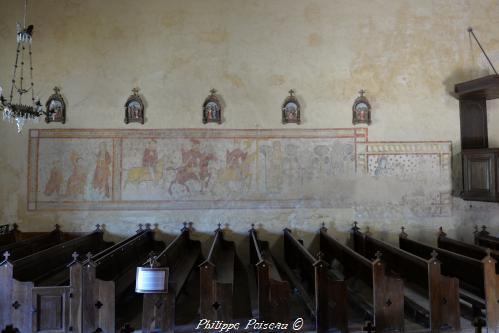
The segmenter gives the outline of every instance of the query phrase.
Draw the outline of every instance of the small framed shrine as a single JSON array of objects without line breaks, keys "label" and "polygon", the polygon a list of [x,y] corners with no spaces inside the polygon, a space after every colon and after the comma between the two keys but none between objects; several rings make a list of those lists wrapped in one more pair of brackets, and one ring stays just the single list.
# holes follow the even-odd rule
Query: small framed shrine
[{"label": "small framed shrine", "polygon": [[60,122],[64,124],[66,119],[66,104],[63,97],[60,93],[60,88],[54,86],[54,92],[48,99],[46,103],[46,108],[45,119],[46,123],[55,122]]},{"label": "small framed shrine", "polygon": [[368,100],[364,95],[367,92],[363,89],[359,91],[359,95],[354,102],[352,109],[352,121],[353,125],[361,124],[365,124],[370,125],[371,123],[371,106]]},{"label": "small framed shrine", "polygon": [[216,93],[218,92],[214,89],[210,89],[210,94],[205,100],[202,107],[202,120],[203,124],[211,123],[215,123],[222,124],[222,106],[219,98]]},{"label": "small framed shrine", "polygon": [[292,123],[301,124],[301,107],[299,102],[295,95],[295,92],[292,88],[289,92],[289,96],[287,96],[283,103],[281,108],[282,116],[282,123],[285,124]]},{"label": "small framed shrine", "polygon": [[125,104],[125,116],[124,121],[126,125],[132,122],[136,122],[144,124],[144,104],[142,98],[138,93],[140,88],[132,88],[132,95],[129,96]]}]

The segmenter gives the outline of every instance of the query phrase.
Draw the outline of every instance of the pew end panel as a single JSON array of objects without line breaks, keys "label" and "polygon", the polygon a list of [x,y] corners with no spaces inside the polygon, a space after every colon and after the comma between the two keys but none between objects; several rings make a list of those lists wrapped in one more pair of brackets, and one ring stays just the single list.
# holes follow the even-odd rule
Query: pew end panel
[{"label": "pew end panel", "polygon": [[278,280],[271,278],[271,270],[278,269],[267,260],[262,260],[256,264],[258,296],[258,314],[260,320],[266,320],[272,322],[288,322],[290,317],[289,309],[289,305],[291,290],[289,283],[286,281]]},{"label": "pew end panel", "polygon": [[276,262],[269,249],[268,242],[259,240],[254,225],[250,231],[250,238],[249,242],[250,248],[250,264],[255,268],[257,284],[257,293],[258,315],[258,319],[273,322],[289,322],[290,317],[289,304],[291,296],[291,289],[289,283],[283,280],[277,268]]},{"label": "pew end panel", "polygon": [[315,278],[315,292],[316,314],[316,327],[318,332],[328,332],[332,328],[336,328],[342,332],[348,333],[347,297],[347,290],[345,281],[341,280],[336,280],[329,276],[327,265],[323,260],[319,260],[314,264]]},{"label": "pew end panel", "polygon": [[30,282],[21,282],[13,278],[13,267],[12,263],[8,261],[8,255],[6,255],[4,261],[0,265],[0,331],[4,330],[10,325],[21,332],[32,332],[32,320],[33,316],[32,303],[33,301],[32,292],[34,285]]},{"label": "pew end panel", "polygon": [[[311,311],[315,319],[315,325],[317,333],[325,333],[334,327],[344,333],[348,333],[347,300],[347,292],[345,280],[336,280],[330,277],[327,264],[322,258],[323,254],[319,252],[319,258],[317,259],[304,247],[303,243],[295,238],[289,229],[284,229],[284,257],[287,271],[294,275],[293,283],[298,284],[297,288],[306,292],[304,299]],[[293,271],[298,271],[301,276],[301,280]],[[314,304],[308,304],[307,299],[311,299]]]},{"label": "pew end panel", "polygon": [[428,261],[428,282],[429,290],[430,312],[430,320],[432,332],[436,332],[446,326],[449,326],[458,331],[460,330],[460,313],[459,290],[459,280],[456,278],[448,277],[441,275],[441,263],[434,257]]},{"label": "pew end panel", "polygon": [[385,270],[385,266],[383,262],[380,258],[378,258],[372,262],[373,294],[373,307],[375,326],[380,333],[388,329],[395,329],[401,332],[405,331],[404,330],[404,284],[402,279],[386,275]]},{"label": "pew end panel", "polygon": [[488,250],[488,254],[482,261],[484,268],[484,282],[486,297],[487,319],[487,327],[490,332],[495,333],[499,333],[499,276],[496,272],[496,268],[497,262],[491,256],[490,250]]},{"label": "pew end panel", "polygon": [[159,294],[153,293],[143,295],[142,322],[142,329],[143,333],[147,333],[159,329],[163,332],[170,333],[174,333],[175,324],[176,302],[181,292],[185,287],[190,276],[194,269],[198,267],[202,256],[200,242],[190,239],[190,231],[187,227],[187,223],[184,223],[184,227],[179,235],[160,253],[155,257],[160,267],[168,267],[170,274],[168,284],[168,293],[163,293]]}]

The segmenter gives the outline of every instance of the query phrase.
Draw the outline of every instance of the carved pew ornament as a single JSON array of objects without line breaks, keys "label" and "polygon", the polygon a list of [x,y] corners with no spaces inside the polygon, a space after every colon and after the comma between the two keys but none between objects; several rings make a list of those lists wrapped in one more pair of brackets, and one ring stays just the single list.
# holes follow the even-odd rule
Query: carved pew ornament
[{"label": "carved pew ornament", "polygon": [[[285,264],[284,268],[293,285],[300,291],[305,302],[315,320],[316,332],[321,333],[328,332],[329,329],[335,328],[343,332],[348,332],[347,301],[347,294],[346,285],[343,280],[334,280],[329,276],[327,264],[322,258],[323,254],[320,251],[317,259],[305,248],[301,242],[294,237],[289,229],[284,229],[284,256]],[[299,276],[292,271],[295,270],[299,272]]]},{"label": "carved pew ornament", "polygon": [[275,260],[270,252],[268,242],[259,240],[253,224],[249,232],[250,236],[249,242],[250,248],[250,264],[254,267],[257,282],[258,294],[258,319],[270,322],[281,322],[285,323],[289,322],[290,317],[289,308],[289,302],[291,295],[291,290],[288,282],[283,280],[278,271]]},{"label": "carved pew ornament", "polygon": [[363,281],[372,288],[372,301],[368,305],[370,306],[369,313],[374,320],[375,328],[370,322],[372,331],[381,332],[385,330],[393,330],[404,331],[404,288],[403,281],[399,278],[388,276],[385,273],[385,265],[381,259],[382,255],[381,252],[376,252],[376,258],[372,260],[365,258],[348,247],[342,244],[327,234],[327,230],[323,225],[320,231],[320,251],[324,253],[328,263],[335,259],[339,261],[343,267],[343,274],[347,280],[352,277],[356,277]]},{"label": "carved pew ornament", "polygon": [[492,249],[492,250],[499,251],[499,238],[497,237],[491,236],[489,232],[486,230],[487,228],[484,224],[481,231],[478,231],[478,226],[475,226],[474,236],[476,245]]},{"label": "carved pew ornament", "polygon": [[201,245],[199,241],[190,240],[190,231],[185,222],[181,234],[170,243],[167,248],[155,256],[155,260],[160,267],[168,267],[169,271],[168,293],[154,294],[144,294],[143,302],[142,321],[142,333],[148,333],[157,329],[166,333],[173,333],[175,325],[175,309],[176,301],[179,297],[187,282],[191,273],[197,266],[202,256],[201,251]]},{"label": "carved pew ornament", "polygon": [[355,251],[367,258],[372,258],[377,251],[383,252],[383,256],[387,269],[396,272],[401,275],[405,282],[413,285],[429,300],[430,328],[431,332],[437,332],[443,328],[450,326],[455,330],[460,330],[459,280],[455,278],[443,276],[441,273],[441,263],[437,259],[437,253],[433,252],[429,260],[424,259],[367,235],[361,233],[355,222],[351,233],[352,243]]},{"label": "carved pew ornament", "polygon": [[18,229],[18,228],[17,224],[13,224],[11,229],[9,224],[5,225],[0,225],[0,247],[13,243],[20,240],[21,238],[21,233]]}]

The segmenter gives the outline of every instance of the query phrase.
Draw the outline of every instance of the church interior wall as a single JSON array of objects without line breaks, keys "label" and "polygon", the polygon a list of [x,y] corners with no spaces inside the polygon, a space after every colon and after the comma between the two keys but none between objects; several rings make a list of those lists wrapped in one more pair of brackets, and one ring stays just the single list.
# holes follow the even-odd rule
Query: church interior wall
[{"label": "church interior wall", "polygon": [[[121,238],[133,233],[139,223],[156,225],[165,239],[177,233],[183,221],[192,221],[198,238],[207,240],[219,222],[230,229],[229,239],[243,240],[252,223],[264,229],[266,239],[275,241],[283,228],[290,228],[309,244],[322,222],[340,238],[345,239],[353,221],[390,240],[395,240],[402,224],[414,238],[433,240],[440,225],[452,236],[470,241],[474,224],[487,225],[494,232],[499,232],[499,206],[495,203],[464,202],[459,197],[461,183],[459,111],[458,100],[451,94],[454,84],[491,73],[487,62],[465,30],[472,26],[495,64],[499,67],[499,39],[496,34],[499,23],[499,0],[459,1],[362,0],[346,1],[310,0],[303,1],[219,0],[198,1],[151,0],[144,3],[128,0],[30,1],[29,22],[34,24],[33,55],[35,90],[44,101],[57,85],[68,102],[67,124],[54,123],[29,126],[19,136],[14,126],[0,121],[0,216],[2,222],[17,223],[21,230],[34,231],[50,230],[56,222],[69,231],[90,231],[96,223],[104,224],[110,238]],[[326,207],[199,209],[29,210],[27,205],[28,187],[28,150],[30,129],[137,130],[239,130],[252,129],[297,131],[311,129],[352,129],[352,104],[362,88],[372,105],[372,123],[368,128],[368,142],[399,142],[404,148],[414,142],[448,142],[448,168],[438,184],[432,183],[434,172],[421,165],[422,174],[409,181],[394,174],[387,177],[358,173],[353,184],[337,182],[337,188],[317,189],[331,194],[344,193],[352,202],[379,207],[378,211],[355,209],[355,204]],[[0,21],[0,85],[7,91],[15,54],[15,22],[22,20],[23,5],[18,1],[0,0],[0,12],[5,13]],[[123,124],[124,104],[133,87],[138,87],[146,102],[146,124]],[[217,89],[225,105],[222,124],[201,124],[201,104],[211,88]],[[282,124],[280,107],[290,88],[295,90],[302,107],[303,124]],[[439,211],[420,209],[421,201],[399,203],[398,195],[420,195],[425,201],[434,191],[448,194]],[[499,146],[499,101],[488,102],[490,146]],[[420,193],[421,182],[426,183],[427,193]]]}]

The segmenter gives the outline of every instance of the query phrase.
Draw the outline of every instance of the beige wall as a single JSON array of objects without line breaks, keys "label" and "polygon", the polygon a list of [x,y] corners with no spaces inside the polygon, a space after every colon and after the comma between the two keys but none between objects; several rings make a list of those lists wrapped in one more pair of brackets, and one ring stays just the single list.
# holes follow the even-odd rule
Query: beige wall
[{"label": "beige wall", "polygon": [[[31,0],[28,22],[35,25],[33,48],[36,91],[45,101],[54,85],[60,86],[68,102],[67,124],[35,125],[39,128],[281,128],[279,107],[290,88],[295,88],[304,108],[302,128],[334,128],[351,127],[351,106],[360,88],[366,89],[373,108],[373,123],[369,128],[369,139],[373,141],[452,140],[454,155],[459,153],[459,118],[458,103],[449,93],[455,83],[490,73],[488,66],[476,45],[470,41],[465,28],[472,26],[494,62],[499,68],[499,0],[440,0],[436,1],[384,0],[251,0],[154,0],[140,2],[128,0]],[[200,231],[211,231],[219,220],[228,224],[237,233],[244,233],[252,222],[260,222],[269,230],[277,232],[285,226],[311,232],[323,220],[332,228],[345,233],[354,217],[351,209],[321,210],[226,211],[148,212],[86,212],[28,213],[26,209],[27,128],[22,135],[17,135],[14,127],[1,122],[0,127],[0,215],[2,221],[19,223],[24,230],[45,230],[56,222],[71,230],[88,230],[95,222],[105,223],[111,233],[120,236],[131,233],[138,221],[157,223],[165,233],[175,233],[181,220],[192,220]],[[369,223],[373,229],[394,234],[401,224],[409,224],[409,232],[431,234],[440,223],[452,232],[469,239],[471,226],[476,222],[488,224],[499,231],[498,204],[472,204],[454,198],[452,216],[418,221],[380,220]],[[15,52],[15,22],[22,20],[22,1],[0,0],[0,85],[8,89]],[[227,105],[223,125],[202,125],[200,106],[212,86],[219,90]],[[139,86],[147,102],[146,125],[123,125],[123,105],[133,86]],[[491,145],[499,146],[499,103],[492,101],[489,105],[489,133]],[[455,184],[459,184],[460,160],[454,157]]]}]

